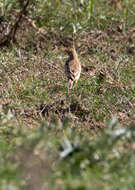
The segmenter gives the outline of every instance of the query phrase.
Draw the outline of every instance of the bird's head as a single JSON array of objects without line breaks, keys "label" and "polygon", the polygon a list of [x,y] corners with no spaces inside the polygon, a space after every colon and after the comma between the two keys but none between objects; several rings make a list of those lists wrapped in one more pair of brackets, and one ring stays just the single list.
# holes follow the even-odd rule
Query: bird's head
[{"label": "bird's head", "polygon": [[75,48],[68,47],[70,48],[65,48],[65,50],[64,50],[69,56],[73,56],[77,55]]}]

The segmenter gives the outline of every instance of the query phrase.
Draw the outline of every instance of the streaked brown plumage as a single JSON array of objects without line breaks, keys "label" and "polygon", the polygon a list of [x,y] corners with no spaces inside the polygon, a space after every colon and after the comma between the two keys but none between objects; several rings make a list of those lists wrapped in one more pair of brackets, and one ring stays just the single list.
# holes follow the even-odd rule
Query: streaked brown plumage
[{"label": "streaked brown plumage", "polygon": [[66,62],[65,67],[65,73],[67,77],[68,81],[68,82],[67,86],[68,90],[72,88],[73,87],[73,83],[75,80],[75,86],[77,86],[77,82],[80,76],[81,70],[81,65],[79,60],[78,57],[76,50],[74,48],[70,48],[67,50],[68,56],[69,54],[69,58]]}]

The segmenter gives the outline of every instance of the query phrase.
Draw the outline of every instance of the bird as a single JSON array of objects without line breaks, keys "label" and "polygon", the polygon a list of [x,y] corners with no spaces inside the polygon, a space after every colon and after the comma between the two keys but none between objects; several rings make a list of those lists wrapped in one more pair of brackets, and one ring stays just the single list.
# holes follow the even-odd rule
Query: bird
[{"label": "bird", "polygon": [[112,2],[115,6],[117,8],[121,8],[121,4],[120,4],[119,0],[113,0]]},{"label": "bird", "polygon": [[75,83],[75,87],[77,87],[77,82],[80,77],[81,71],[81,64],[79,60],[78,55],[75,49],[76,48],[67,48],[66,51],[68,53],[69,57],[65,64],[65,74],[68,80],[67,86],[68,90],[69,93],[69,89],[72,89],[74,81]]},{"label": "bird", "polygon": [[115,3],[117,8],[121,8],[120,2],[117,0],[115,0]]}]

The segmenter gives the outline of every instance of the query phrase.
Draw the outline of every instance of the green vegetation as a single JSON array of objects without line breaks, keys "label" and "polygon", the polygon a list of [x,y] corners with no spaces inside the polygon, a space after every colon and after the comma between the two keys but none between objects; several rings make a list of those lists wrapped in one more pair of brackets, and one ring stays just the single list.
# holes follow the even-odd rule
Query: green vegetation
[{"label": "green vegetation", "polygon": [[[98,190],[114,190],[118,189],[127,190],[134,190],[135,184],[135,168],[134,164],[135,156],[135,121],[135,35],[135,5],[133,0],[119,0],[120,7],[116,7],[114,1],[101,0],[97,1],[89,0],[80,0],[76,1],[68,0],[35,0],[31,1],[27,0],[6,0],[2,0],[0,10],[0,112],[0,190],[35,190],[39,189],[58,190],[85,190],[89,189]],[[66,78],[64,74],[64,66],[67,56],[63,50],[66,47],[75,45],[82,65],[82,72],[77,89],[73,88],[68,96],[66,85]],[[21,10],[28,3],[25,11]],[[19,15],[21,19],[17,22]]]}]

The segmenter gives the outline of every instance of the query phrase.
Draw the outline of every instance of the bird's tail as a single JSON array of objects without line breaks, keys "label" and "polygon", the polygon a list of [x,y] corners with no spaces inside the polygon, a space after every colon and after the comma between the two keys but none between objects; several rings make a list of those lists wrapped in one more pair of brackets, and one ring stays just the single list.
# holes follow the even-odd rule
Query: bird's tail
[{"label": "bird's tail", "polygon": [[69,79],[68,82],[67,86],[69,90],[70,89],[73,87],[73,80]]}]

